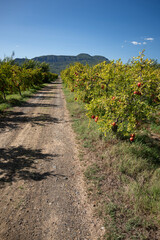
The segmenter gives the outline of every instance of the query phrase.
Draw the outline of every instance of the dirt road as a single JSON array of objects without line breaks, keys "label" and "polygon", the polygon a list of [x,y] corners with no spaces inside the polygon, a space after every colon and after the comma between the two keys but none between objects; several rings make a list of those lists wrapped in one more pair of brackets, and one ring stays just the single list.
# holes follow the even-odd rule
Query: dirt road
[{"label": "dirt road", "polygon": [[5,116],[0,116],[0,240],[77,240],[84,239],[97,240],[101,233],[101,227],[97,221],[92,217],[92,209],[88,203],[83,180],[83,176],[77,155],[77,147],[75,143],[75,138],[68,115],[62,90],[61,80],[59,78],[55,83],[51,83],[40,91],[20,107],[16,107],[11,110],[6,112]]}]

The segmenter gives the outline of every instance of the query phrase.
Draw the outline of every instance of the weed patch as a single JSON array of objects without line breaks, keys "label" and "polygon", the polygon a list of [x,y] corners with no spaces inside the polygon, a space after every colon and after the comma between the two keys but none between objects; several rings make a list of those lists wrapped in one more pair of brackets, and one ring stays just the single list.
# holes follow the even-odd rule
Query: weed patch
[{"label": "weed patch", "polygon": [[42,84],[39,86],[35,86],[29,90],[22,92],[22,94],[21,95],[17,94],[8,95],[6,96],[6,100],[0,99],[0,112],[2,112],[6,109],[16,106],[21,106],[28,98],[32,96],[32,94],[36,92],[46,85],[47,84]]}]

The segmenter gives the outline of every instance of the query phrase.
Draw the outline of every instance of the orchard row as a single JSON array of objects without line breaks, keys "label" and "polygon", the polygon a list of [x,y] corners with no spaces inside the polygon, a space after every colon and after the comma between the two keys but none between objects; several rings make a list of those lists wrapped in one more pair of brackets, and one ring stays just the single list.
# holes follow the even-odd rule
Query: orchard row
[{"label": "orchard row", "polygon": [[59,76],[56,74],[50,73],[48,64],[44,63],[40,64],[40,63],[35,62],[32,60],[27,61],[21,66],[16,65],[12,59],[4,59],[4,60],[0,62],[0,95],[5,101],[6,99],[6,95],[17,93],[21,94],[21,92],[26,90],[36,85],[39,85],[45,82],[48,82],[53,80],[57,78]]},{"label": "orchard row", "polygon": [[88,117],[96,122],[104,133],[111,131],[122,133],[124,136],[130,134],[130,141],[134,141],[135,137],[135,134],[143,124],[150,121],[155,113],[159,111],[160,101],[160,68],[156,68],[150,59],[144,59],[143,51],[137,58],[133,58],[131,62],[127,64],[123,64],[121,60],[109,62],[109,64],[105,62],[99,64],[92,67],[87,66],[77,63],[61,72],[61,77],[66,85],[75,95],[75,100],[84,102],[87,110]]}]

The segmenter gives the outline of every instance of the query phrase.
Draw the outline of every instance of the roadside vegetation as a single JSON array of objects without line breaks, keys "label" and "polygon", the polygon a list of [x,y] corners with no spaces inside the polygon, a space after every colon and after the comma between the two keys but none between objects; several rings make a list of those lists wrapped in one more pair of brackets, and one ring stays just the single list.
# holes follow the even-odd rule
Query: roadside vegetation
[{"label": "roadside vegetation", "polygon": [[41,63],[41,64],[32,60],[27,60],[20,66],[17,65],[12,58],[4,58],[6,59],[0,61],[0,111],[2,111],[7,108],[10,107],[14,106],[19,105],[28,97],[37,90],[41,88],[44,84],[54,80],[59,76],[57,74],[51,73],[49,71],[49,65],[45,63]]},{"label": "roadside vegetation", "polygon": [[[81,145],[79,153],[79,157],[83,164],[85,169],[84,173],[88,188],[88,193],[95,207],[95,214],[103,220],[106,231],[105,239],[110,240],[127,239],[160,239],[160,113],[159,109],[160,93],[160,89],[159,68],[155,68],[149,60],[144,60],[142,55],[137,59],[133,60],[130,66],[126,66],[126,69],[133,70],[137,69],[137,73],[133,76],[130,87],[127,72],[122,74],[128,78],[123,78],[123,86],[128,86],[127,93],[118,94],[119,89],[122,90],[120,83],[114,84],[114,75],[118,70],[112,71],[111,67],[115,69],[117,66],[121,66],[119,62],[106,67],[103,76],[100,70],[104,70],[104,65],[100,64],[93,69],[87,67],[87,72],[85,72],[86,66],[77,64],[63,71],[61,75],[64,82],[64,91],[66,98],[68,107],[73,123],[73,127],[77,135],[77,138]],[[111,83],[106,83],[107,69],[109,74],[112,74],[112,83],[108,91],[102,92]],[[130,118],[128,114],[121,118],[122,109],[132,115],[134,110],[137,115]],[[152,89],[154,89],[154,100],[152,100]],[[134,91],[139,91],[142,95],[134,94]],[[131,102],[127,104],[131,99],[134,103],[134,108]],[[111,124],[115,121],[117,128]],[[96,73],[97,67],[99,71],[97,76]],[[116,98],[121,101],[114,102]],[[119,71],[117,78],[121,76]],[[104,95],[107,102],[107,105],[104,100]],[[117,94],[113,93],[116,88]],[[115,112],[118,116],[116,121]],[[132,94],[132,96],[127,97],[128,94]],[[126,106],[119,106],[123,103]],[[74,69],[78,67],[79,71]],[[148,74],[148,79],[145,74]]]}]

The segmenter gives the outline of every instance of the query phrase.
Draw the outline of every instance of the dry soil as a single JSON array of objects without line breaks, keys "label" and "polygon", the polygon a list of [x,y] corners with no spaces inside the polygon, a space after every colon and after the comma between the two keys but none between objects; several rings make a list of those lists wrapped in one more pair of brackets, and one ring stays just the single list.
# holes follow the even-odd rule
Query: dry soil
[{"label": "dry soil", "polygon": [[83,179],[82,167],[78,158],[78,147],[75,140],[75,136],[71,127],[71,121],[69,118],[63,93],[61,81],[59,78],[56,82],[50,84],[41,90],[20,107],[16,107],[11,110],[7,110],[4,114],[0,116],[0,240],[83,240],[94,240],[101,239],[103,234],[103,227],[100,223],[93,215],[93,206],[89,204],[85,188],[85,183]]}]

